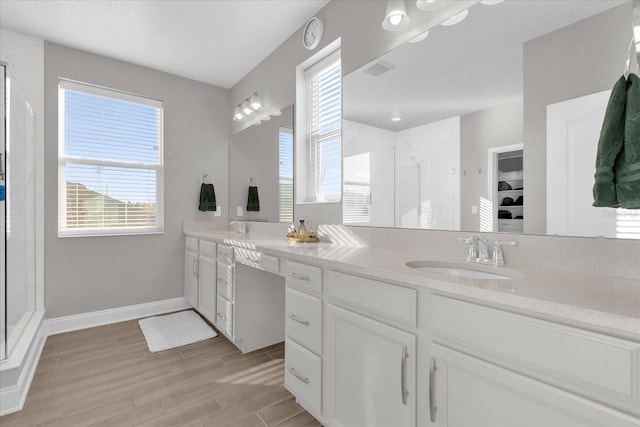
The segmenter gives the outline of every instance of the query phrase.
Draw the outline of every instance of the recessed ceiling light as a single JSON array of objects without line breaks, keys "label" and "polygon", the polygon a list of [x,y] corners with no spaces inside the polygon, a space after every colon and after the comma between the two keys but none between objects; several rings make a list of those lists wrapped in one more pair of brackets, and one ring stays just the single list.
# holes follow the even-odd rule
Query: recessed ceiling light
[{"label": "recessed ceiling light", "polygon": [[427,31],[423,32],[424,33],[419,34],[413,38],[408,41],[410,43],[416,43],[422,41],[428,37],[429,33],[428,29]]},{"label": "recessed ceiling light", "polygon": [[402,120],[402,117],[398,114],[393,114],[391,117],[391,121],[396,122],[398,122]]},{"label": "recessed ceiling light", "polygon": [[461,22],[467,17],[468,13],[468,9],[466,9],[461,12],[457,14],[442,22],[441,25],[446,26],[450,26],[455,25]]}]

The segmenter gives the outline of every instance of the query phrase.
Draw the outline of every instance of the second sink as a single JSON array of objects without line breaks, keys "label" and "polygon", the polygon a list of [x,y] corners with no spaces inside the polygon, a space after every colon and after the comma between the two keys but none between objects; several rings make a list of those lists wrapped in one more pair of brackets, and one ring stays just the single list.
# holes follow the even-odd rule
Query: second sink
[{"label": "second sink", "polygon": [[485,271],[468,267],[465,265],[450,263],[427,261],[412,261],[405,264],[409,267],[423,271],[470,279],[479,279],[500,280],[511,279],[511,277],[502,274]]}]

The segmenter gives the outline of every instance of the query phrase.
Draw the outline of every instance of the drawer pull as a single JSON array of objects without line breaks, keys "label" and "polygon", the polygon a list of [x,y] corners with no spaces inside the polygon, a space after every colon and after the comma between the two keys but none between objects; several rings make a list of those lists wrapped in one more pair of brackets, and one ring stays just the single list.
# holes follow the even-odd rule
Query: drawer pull
[{"label": "drawer pull", "polygon": [[290,367],[287,367],[287,370],[295,377],[302,382],[306,384],[309,384],[309,379],[306,377],[304,377],[297,373],[294,368]]},{"label": "drawer pull", "polygon": [[289,273],[289,277],[300,280],[305,281],[310,281],[310,277],[305,275],[297,274],[299,273],[291,272],[293,273]]},{"label": "drawer pull", "polygon": [[298,318],[297,317],[295,314],[288,314],[288,317],[294,321],[301,324],[305,326],[310,326],[310,322],[306,320],[302,320]]},{"label": "drawer pull", "polygon": [[407,397],[409,393],[406,386],[406,363],[408,357],[409,357],[406,346],[402,346],[401,367],[401,394],[402,404],[406,406],[407,402]]},{"label": "drawer pull", "polygon": [[430,422],[435,423],[437,407],[435,405],[435,373],[437,369],[435,359],[431,359],[430,363],[429,380],[429,406]]}]

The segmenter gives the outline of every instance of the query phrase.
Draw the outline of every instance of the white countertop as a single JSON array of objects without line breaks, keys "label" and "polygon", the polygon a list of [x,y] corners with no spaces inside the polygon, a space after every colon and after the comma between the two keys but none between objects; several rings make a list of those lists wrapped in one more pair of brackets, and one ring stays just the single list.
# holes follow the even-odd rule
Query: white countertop
[{"label": "white countertop", "polygon": [[237,232],[215,231],[185,231],[186,235],[261,251],[291,259],[396,282],[409,284],[498,304],[614,330],[640,337],[640,280],[634,280],[557,270],[518,267],[514,268],[507,266],[502,268],[469,264],[470,268],[503,273],[511,278],[507,280],[488,280],[468,279],[421,271],[407,266],[406,262],[419,260],[448,262],[452,260],[425,259],[413,253],[394,250],[335,243],[318,243],[308,244],[288,242],[285,238],[247,233],[243,238]]}]

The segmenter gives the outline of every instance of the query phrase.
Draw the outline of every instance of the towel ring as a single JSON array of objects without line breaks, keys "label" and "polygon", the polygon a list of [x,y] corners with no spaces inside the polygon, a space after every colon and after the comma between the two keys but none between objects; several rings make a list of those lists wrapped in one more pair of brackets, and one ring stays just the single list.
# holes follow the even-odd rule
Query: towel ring
[{"label": "towel ring", "polygon": [[207,178],[211,178],[212,176],[211,174],[204,172],[201,176],[201,184],[207,183],[206,182]]}]

